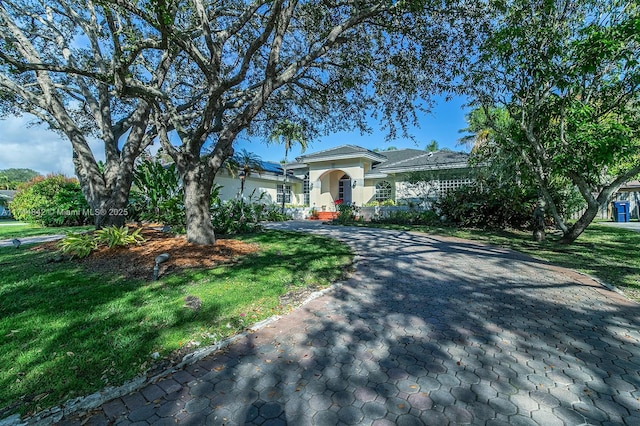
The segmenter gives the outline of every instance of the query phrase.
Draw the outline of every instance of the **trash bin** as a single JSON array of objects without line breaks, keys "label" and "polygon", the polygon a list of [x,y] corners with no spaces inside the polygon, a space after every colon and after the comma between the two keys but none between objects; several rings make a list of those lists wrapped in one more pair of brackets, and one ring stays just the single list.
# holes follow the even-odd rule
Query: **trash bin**
[{"label": "trash bin", "polygon": [[614,201],[614,222],[630,222],[630,201]]}]

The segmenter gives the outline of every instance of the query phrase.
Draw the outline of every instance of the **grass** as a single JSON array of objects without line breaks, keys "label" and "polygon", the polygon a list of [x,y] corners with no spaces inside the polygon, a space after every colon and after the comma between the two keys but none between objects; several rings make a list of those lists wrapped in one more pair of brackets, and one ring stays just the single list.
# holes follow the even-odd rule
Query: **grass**
[{"label": "grass", "polygon": [[[207,270],[191,270],[153,282],[127,281],[120,278],[94,275],[70,261],[61,263],[50,262],[56,253],[12,248],[0,249],[0,360],[0,419],[16,412],[25,415],[59,404],[71,398],[89,394],[110,385],[118,385],[146,371],[154,361],[152,355],[157,351],[163,358],[175,351],[206,345],[234,334],[251,324],[286,310],[279,302],[279,297],[287,292],[307,286],[324,287],[342,277],[352,260],[352,253],[346,245],[330,239],[304,234],[269,231],[241,239],[260,245],[260,250],[234,264]],[[198,297],[202,303],[197,311],[185,307],[186,296]]]},{"label": "grass", "polygon": [[65,234],[71,232],[79,232],[94,229],[96,228],[93,226],[67,227],[44,227],[33,224],[23,224],[0,221],[0,240],[5,239],[20,238],[34,236],[61,234]]},{"label": "grass", "polygon": [[392,229],[410,230],[474,240],[515,250],[554,264],[586,273],[621,289],[629,299],[640,302],[640,257],[637,252],[640,247],[640,233],[599,224],[591,224],[583,234],[571,246],[557,243],[557,237],[549,236],[543,243],[537,243],[533,240],[530,232],[514,231],[497,231],[475,230],[439,227],[390,225],[379,225],[367,224],[367,226],[374,226]]}]

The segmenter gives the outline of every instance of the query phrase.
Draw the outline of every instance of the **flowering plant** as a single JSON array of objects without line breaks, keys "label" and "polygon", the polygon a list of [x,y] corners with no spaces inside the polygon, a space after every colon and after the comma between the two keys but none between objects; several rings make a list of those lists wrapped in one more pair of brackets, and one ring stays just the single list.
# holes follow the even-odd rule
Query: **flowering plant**
[{"label": "flowering plant", "polygon": [[334,201],[334,204],[337,206],[343,204],[344,200],[342,199],[338,199]]}]

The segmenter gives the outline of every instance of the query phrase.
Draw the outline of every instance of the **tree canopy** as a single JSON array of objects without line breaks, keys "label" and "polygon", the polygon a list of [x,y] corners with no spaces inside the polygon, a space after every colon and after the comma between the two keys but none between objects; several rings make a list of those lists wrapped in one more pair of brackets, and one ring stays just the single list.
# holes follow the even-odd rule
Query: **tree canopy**
[{"label": "tree canopy", "polygon": [[[5,47],[0,52],[0,88],[5,112],[28,111],[66,134],[73,144],[76,170],[89,204],[100,206],[121,204],[131,185],[134,159],[158,136],[165,152],[172,157],[183,181],[188,241],[205,244],[216,241],[209,215],[209,195],[217,171],[233,153],[233,143],[240,134],[269,136],[275,123],[288,119],[303,126],[309,139],[316,134],[349,129],[369,130],[367,121],[372,113],[392,137],[406,133],[409,124],[416,124],[416,110],[429,108],[432,94],[444,91],[460,73],[484,16],[480,0],[376,0],[372,1],[352,0],[196,0],[140,2],[110,0],[82,2],[74,0],[37,1],[19,0],[0,4],[0,21],[6,29],[0,37]],[[87,142],[87,135],[95,135],[104,141],[106,160],[104,171],[100,170]]]},{"label": "tree canopy", "polygon": [[[158,64],[157,42],[136,31],[134,25],[126,25],[136,18],[120,13],[107,2],[100,3],[70,0],[50,1],[15,0],[0,3],[0,44],[0,114],[4,115],[28,113],[66,137],[72,144],[75,171],[86,199],[95,213],[95,225],[123,224],[125,217],[121,213],[126,205],[130,188],[135,160],[152,141],[157,133],[148,125],[151,103],[136,94],[142,90],[151,91],[162,84],[163,70]],[[102,143],[105,159],[104,167],[100,167],[90,144],[91,138],[98,138]]]},{"label": "tree canopy", "polygon": [[[575,240],[596,215],[598,210],[624,182],[640,173],[640,68],[637,63],[640,52],[640,22],[639,9],[636,2],[620,0],[605,2],[585,0],[564,0],[546,1],[513,0],[501,3],[493,9],[492,27],[480,46],[478,58],[468,70],[466,84],[474,105],[480,109],[476,118],[485,128],[476,134],[477,147],[492,140],[494,153],[508,160],[512,167],[523,169],[532,176],[545,198],[558,226],[564,234],[562,241],[569,243]],[[585,213],[574,226],[568,224],[554,202],[551,188],[558,179],[566,180],[578,188],[588,207]]]}]

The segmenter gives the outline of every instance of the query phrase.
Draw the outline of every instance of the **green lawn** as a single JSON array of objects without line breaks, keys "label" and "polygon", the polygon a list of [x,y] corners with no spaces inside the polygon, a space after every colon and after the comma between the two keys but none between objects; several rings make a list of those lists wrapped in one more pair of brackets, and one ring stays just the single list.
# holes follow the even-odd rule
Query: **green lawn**
[{"label": "green lawn", "polygon": [[25,237],[46,235],[63,234],[71,232],[79,232],[94,229],[94,226],[68,227],[43,227],[31,224],[15,224],[5,221],[0,221],[0,240],[5,239],[20,238]]},{"label": "green lawn", "polygon": [[385,225],[366,225],[394,229],[411,230],[475,240],[494,245],[513,249],[560,266],[580,271],[591,275],[622,290],[628,298],[640,302],[640,233],[593,223],[572,245],[563,245],[556,242],[557,237],[549,236],[544,243],[534,243],[530,232],[469,230],[443,227]]},{"label": "green lawn", "polygon": [[[260,250],[232,265],[206,270],[193,270],[170,276],[155,282],[127,281],[117,277],[99,276],[82,269],[74,261],[50,262],[56,253],[9,248],[0,249],[0,390],[0,419],[16,412],[25,414],[59,404],[70,398],[89,394],[109,385],[118,385],[144,372],[154,361],[152,355],[157,351],[162,358],[181,348],[203,346],[241,331],[244,327],[286,310],[279,302],[279,297],[289,291],[307,286],[324,287],[343,276],[352,260],[352,253],[346,245],[330,239],[304,234],[268,231],[241,239],[260,245]],[[186,296],[198,297],[202,303],[197,312],[185,306]]]}]

